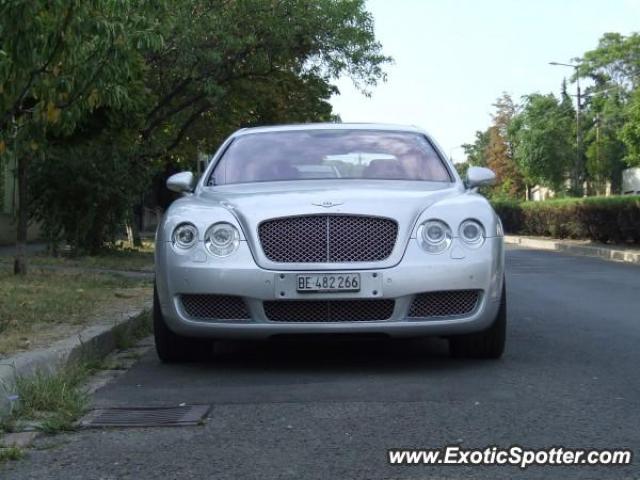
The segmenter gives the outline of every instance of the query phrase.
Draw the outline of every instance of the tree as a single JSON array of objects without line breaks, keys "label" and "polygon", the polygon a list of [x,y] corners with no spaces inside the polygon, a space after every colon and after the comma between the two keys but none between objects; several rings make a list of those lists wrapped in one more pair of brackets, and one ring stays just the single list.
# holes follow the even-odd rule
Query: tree
[{"label": "tree", "polygon": [[134,4],[112,0],[31,0],[5,1],[0,2],[0,37],[2,41],[0,55],[0,138],[3,148],[17,162],[19,197],[17,251],[14,267],[16,273],[26,274],[25,246],[28,216],[28,192],[30,163],[47,158],[48,140],[51,135],[63,135],[71,133],[87,113],[102,107],[120,108],[137,100],[129,86],[135,85],[137,74],[141,73],[139,48],[157,48],[162,39],[150,29],[145,16],[139,13],[152,2],[141,1]]},{"label": "tree", "polygon": [[620,137],[626,148],[625,162],[629,167],[640,166],[640,88],[637,88],[633,94],[631,100],[625,108],[624,112],[625,120],[624,125],[620,132]]},{"label": "tree", "polygon": [[616,33],[606,33],[600,40],[597,48],[585,53],[581,60],[579,75],[591,78],[596,85],[587,91],[592,111],[593,127],[589,136],[591,144],[587,153],[589,163],[597,178],[609,178],[615,190],[621,181],[620,172],[623,167],[622,159],[630,166],[640,164],[639,145],[640,116],[638,112],[640,81],[640,34],[636,33],[626,36]]},{"label": "tree", "polygon": [[514,159],[515,139],[511,132],[511,124],[516,116],[517,107],[508,94],[504,93],[497,100],[494,105],[496,109],[493,117],[493,124],[488,131],[488,139],[485,154],[486,166],[496,173],[497,180],[496,184],[492,189],[492,195],[496,197],[518,198],[523,196],[524,186],[522,176]]},{"label": "tree", "polygon": [[454,163],[454,167],[455,167],[458,174],[464,180],[467,176],[468,170],[471,165],[467,162],[462,162],[460,163]]},{"label": "tree", "polygon": [[[332,83],[338,76],[349,75],[365,94],[384,77],[383,67],[390,59],[381,53],[381,46],[375,39],[371,15],[366,10],[363,0],[277,1],[176,0],[167,6],[162,2],[141,3],[103,0],[77,3],[83,6],[90,3],[94,9],[126,5],[121,18],[116,10],[107,15],[118,35],[111,41],[128,54],[125,62],[111,61],[118,66],[93,88],[86,88],[88,108],[84,108],[69,128],[44,131],[49,147],[46,157],[37,161],[34,178],[40,188],[32,189],[34,213],[54,238],[61,238],[74,245],[93,252],[114,236],[117,226],[131,216],[131,207],[146,189],[154,174],[178,167],[187,169],[200,152],[211,152],[227,134],[240,127],[276,122],[334,121],[328,99],[336,90]],[[63,41],[88,54],[95,44],[109,43],[110,37],[85,38],[78,35]],[[69,170],[80,175],[71,187],[67,184]],[[111,101],[103,92],[118,92],[121,101]],[[163,41],[141,41],[139,32]],[[91,58],[87,62],[95,67],[97,59]],[[94,51],[93,58],[105,58]]]},{"label": "tree", "polygon": [[526,181],[530,185],[540,184],[551,188],[557,192],[565,191],[565,181],[575,158],[572,139],[572,131],[573,119],[571,114],[554,95],[533,94],[526,97],[522,111],[518,116],[517,122],[515,159]]},{"label": "tree", "polygon": [[601,38],[596,49],[586,52],[580,60],[580,66],[578,72],[580,76],[592,78],[599,87],[604,87],[606,83],[614,85],[627,92],[637,89],[640,85],[640,47],[640,33],[634,33],[628,36],[617,33],[605,33]]},{"label": "tree", "polygon": [[487,163],[486,156],[486,152],[489,142],[489,129],[482,131],[476,131],[475,136],[475,140],[473,144],[463,144],[462,147],[465,152],[467,158],[467,162],[469,165],[486,167]]},{"label": "tree", "polygon": [[[559,99],[551,95],[533,94],[525,97],[524,104],[520,109],[506,94],[498,99],[492,126],[485,132],[476,132],[476,142],[464,146],[469,162],[488,165],[496,171],[505,191],[494,190],[493,195],[512,195],[519,191],[518,180],[522,175],[528,187],[537,184],[544,185],[562,193],[582,195],[585,180],[590,192],[603,192],[605,184],[610,184],[614,194],[620,191],[621,171],[626,166],[640,165],[640,32],[625,36],[618,33],[605,33],[596,48],[573,60],[578,67],[572,81],[586,77],[593,82],[583,92],[579,113],[581,120],[578,128],[575,118],[576,112],[564,80]],[[567,191],[567,179],[571,185]]]},{"label": "tree", "polygon": [[154,92],[155,100],[145,117],[145,125],[141,132],[146,157],[160,157],[184,146],[211,149],[221,140],[206,134],[195,141],[193,132],[208,130],[224,124],[226,130],[271,120],[313,120],[329,118],[330,110],[327,100],[334,90],[331,82],[341,75],[348,75],[365,93],[384,76],[383,67],[390,59],[381,53],[381,45],[375,40],[372,18],[365,8],[364,0],[319,0],[311,3],[305,0],[216,2],[213,9],[210,0],[176,1],[163,28],[168,39],[163,50],[148,56],[149,73],[147,79],[149,89]]},{"label": "tree", "polygon": [[468,165],[488,167],[496,173],[497,180],[496,184],[485,192],[490,196],[500,198],[516,198],[522,196],[524,188],[522,177],[514,160],[515,138],[512,133],[513,129],[512,123],[517,117],[518,107],[507,93],[503,93],[494,103],[495,111],[492,117],[492,124],[486,131],[476,131],[474,143],[462,145],[467,157]]}]

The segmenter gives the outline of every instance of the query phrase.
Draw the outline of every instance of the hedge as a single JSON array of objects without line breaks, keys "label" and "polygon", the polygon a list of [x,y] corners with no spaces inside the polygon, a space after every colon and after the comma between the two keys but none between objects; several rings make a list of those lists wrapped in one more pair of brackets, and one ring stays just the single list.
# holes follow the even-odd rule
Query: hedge
[{"label": "hedge", "polygon": [[492,203],[503,224],[506,234],[544,236],[557,238],[586,239],[606,243],[631,243],[640,244],[640,196],[613,196],[609,197],[594,197],[557,199],[539,202],[496,201]]}]

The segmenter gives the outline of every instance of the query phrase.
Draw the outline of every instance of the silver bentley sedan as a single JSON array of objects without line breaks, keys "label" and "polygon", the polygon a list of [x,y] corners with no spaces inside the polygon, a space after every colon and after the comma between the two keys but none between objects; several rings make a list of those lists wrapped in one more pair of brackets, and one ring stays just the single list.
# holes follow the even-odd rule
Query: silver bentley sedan
[{"label": "silver bentley sedan", "polygon": [[503,239],[502,224],[487,200],[476,192],[479,186],[492,183],[496,176],[487,168],[471,167],[464,182],[429,134],[416,128],[373,124],[311,124],[241,129],[225,140],[198,181],[191,172],[181,172],[167,179],[168,188],[184,195],[170,206],[158,228],[156,238],[156,282],[154,296],[154,332],[158,356],[165,362],[187,360],[195,351],[211,347],[212,339],[237,338],[267,339],[277,337],[316,334],[404,337],[437,336],[447,338],[454,357],[499,358],[504,351],[506,324]]}]

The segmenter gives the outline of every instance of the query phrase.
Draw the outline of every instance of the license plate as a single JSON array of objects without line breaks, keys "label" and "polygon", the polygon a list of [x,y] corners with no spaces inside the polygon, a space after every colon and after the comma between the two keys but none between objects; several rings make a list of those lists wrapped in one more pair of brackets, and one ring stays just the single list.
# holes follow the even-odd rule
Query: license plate
[{"label": "license plate", "polygon": [[305,274],[297,275],[297,292],[353,292],[360,291],[360,274],[356,273],[349,273],[347,274]]}]

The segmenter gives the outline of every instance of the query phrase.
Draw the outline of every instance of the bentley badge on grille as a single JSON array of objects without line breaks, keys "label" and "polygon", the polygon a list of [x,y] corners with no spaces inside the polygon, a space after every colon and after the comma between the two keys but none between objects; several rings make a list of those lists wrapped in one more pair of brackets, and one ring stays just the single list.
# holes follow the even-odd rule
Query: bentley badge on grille
[{"label": "bentley badge on grille", "polygon": [[329,208],[341,205],[345,202],[320,201],[322,202],[312,202],[312,205],[323,207],[325,208]]}]

